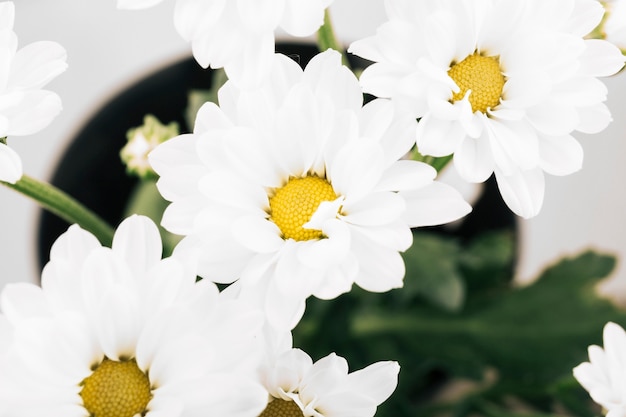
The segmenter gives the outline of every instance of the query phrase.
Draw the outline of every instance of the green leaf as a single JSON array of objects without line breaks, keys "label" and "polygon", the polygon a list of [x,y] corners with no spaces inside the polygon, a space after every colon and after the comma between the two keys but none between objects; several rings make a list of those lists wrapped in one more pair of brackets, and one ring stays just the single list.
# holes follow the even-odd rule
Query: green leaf
[{"label": "green leaf", "polygon": [[514,273],[515,241],[513,230],[503,230],[487,232],[478,236],[472,241],[467,246],[460,254],[459,260],[468,291],[473,291],[487,289],[507,289]]},{"label": "green leaf", "polygon": [[413,244],[403,255],[406,267],[404,288],[398,292],[398,297],[406,304],[412,300],[416,295],[420,295],[436,305],[450,311],[457,311],[463,306],[465,291],[465,287],[458,268],[458,259],[460,251],[458,243],[453,239],[433,234],[416,232],[414,236]]},{"label": "green leaf", "polygon": [[568,259],[548,269],[535,284],[503,293],[478,295],[469,299],[463,314],[451,314],[430,310],[418,305],[407,311],[391,311],[371,308],[353,316],[352,331],[367,343],[371,340],[385,338],[397,340],[414,355],[434,361],[454,375],[480,376],[480,369],[493,368],[498,374],[496,391],[513,393],[530,399],[544,396],[549,384],[565,375],[570,374],[573,367],[586,359],[587,345],[600,343],[602,327],[609,320],[626,323],[626,313],[619,311],[607,301],[596,297],[592,287],[613,269],[616,261],[611,257],[588,252],[574,259]]}]

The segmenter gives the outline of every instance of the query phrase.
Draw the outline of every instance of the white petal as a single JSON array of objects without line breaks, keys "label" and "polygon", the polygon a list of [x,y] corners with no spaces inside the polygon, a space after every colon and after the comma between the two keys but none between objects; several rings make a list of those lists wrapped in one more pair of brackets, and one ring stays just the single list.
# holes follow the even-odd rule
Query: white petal
[{"label": "white petal", "polygon": [[581,108],[578,109],[578,113],[580,122],[576,128],[579,132],[594,134],[603,131],[609,124],[612,120],[611,114],[607,106],[603,103],[596,104],[598,105]]},{"label": "white petal", "polygon": [[269,208],[268,196],[262,187],[245,181],[233,176],[230,172],[220,171],[214,171],[204,176],[198,185],[199,189],[205,196],[213,201],[227,206],[263,216],[266,208]]},{"label": "white petal", "polygon": [[330,220],[323,226],[323,233],[328,237],[313,242],[309,245],[300,245],[297,252],[298,260],[303,264],[311,268],[319,268],[326,265],[334,265],[344,260],[348,253],[350,246],[350,234],[348,229],[344,223],[338,220]]},{"label": "white petal", "polygon": [[415,161],[405,160],[400,160],[395,163],[383,173],[383,175],[376,187],[376,191],[401,191],[419,188],[431,183],[437,175],[436,170],[431,166],[427,164]]},{"label": "white petal", "polygon": [[347,200],[355,201],[369,194],[380,180],[385,168],[384,163],[384,151],[378,143],[362,140],[361,141],[349,144],[341,148],[337,154],[331,166],[328,167],[327,175],[336,193],[345,196]]},{"label": "white petal", "polygon": [[31,284],[23,283],[15,283],[6,285],[0,297],[0,306],[2,311],[9,321],[15,323],[21,320],[34,317],[45,317],[51,313],[45,294],[40,287]]},{"label": "white petal", "polygon": [[40,41],[28,45],[20,49],[15,56],[11,66],[11,73],[10,86],[17,89],[37,89],[41,88],[58,75],[65,71],[67,68],[66,58],[67,54],[64,48],[56,42],[44,41]]},{"label": "white petal", "polygon": [[494,163],[489,140],[483,136],[476,139],[467,137],[462,141],[461,145],[454,154],[454,165],[458,173],[465,181],[478,183],[486,181],[493,172],[494,167]]},{"label": "white petal", "polygon": [[247,29],[255,33],[262,32],[270,32],[274,30],[278,24],[283,13],[284,7],[284,0],[235,0],[240,18]]},{"label": "white petal", "polygon": [[471,207],[468,203],[464,201],[460,193],[449,185],[438,182],[434,182],[431,184],[418,190],[402,192],[399,194],[406,200],[406,211],[403,218],[410,227],[417,227],[430,226],[448,223],[463,217],[471,211]]},{"label": "white petal", "polygon": [[362,92],[357,79],[353,72],[346,67],[342,65],[340,52],[332,50],[328,50],[318,54],[312,58],[305,68],[303,81],[309,83],[316,96],[320,99],[328,97],[336,107],[337,110],[344,109],[357,111],[361,109],[363,100]]},{"label": "white petal", "polygon": [[134,356],[137,342],[139,335],[140,323],[138,322],[139,310],[137,305],[138,301],[136,297],[132,296],[125,288],[120,286],[108,290],[100,296],[99,303],[99,307],[96,312],[97,317],[96,320],[95,332],[99,340],[103,351],[107,357],[113,360],[119,360],[124,357],[128,358]]},{"label": "white petal", "polygon": [[581,169],[583,161],[583,149],[579,142],[569,135],[559,137],[545,136],[540,139],[539,143],[539,147],[541,162],[540,166],[546,172],[553,175],[568,175]]},{"label": "white petal", "polygon": [[114,252],[129,265],[134,274],[138,275],[146,272],[161,260],[162,252],[162,244],[159,232],[155,224],[148,217],[143,216],[134,215],[124,220],[118,227],[113,238],[112,248]]},{"label": "white petal", "polygon": [[60,112],[62,108],[61,101],[57,94],[43,90],[33,90],[20,93],[15,93],[11,94],[16,100],[12,106],[7,108],[5,100],[9,99],[6,95],[0,99],[0,113],[9,119],[9,124],[5,136],[16,136],[29,135],[37,132],[49,125],[52,121]]},{"label": "white petal", "polygon": [[225,63],[224,68],[230,80],[238,86],[242,88],[258,88],[269,75],[273,65],[274,45],[274,39],[273,32],[265,34],[260,34],[254,38],[248,39],[243,48],[232,61]]},{"label": "white petal", "polygon": [[586,48],[581,60],[581,67],[579,73],[596,77],[601,77],[613,75],[623,68],[625,59],[618,47],[607,41],[596,39],[589,39],[585,41]]},{"label": "white petal", "polygon": [[404,261],[398,252],[390,249],[359,235],[355,232],[352,239],[353,252],[357,257],[359,264],[359,272],[355,279],[355,283],[367,291],[376,292],[385,292],[395,288],[401,288],[403,285],[403,280],[405,272]]},{"label": "white petal", "polygon": [[516,214],[525,218],[530,218],[538,214],[542,206],[545,188],[545,181],[543,171],[539,168],[526,171],[517,171],[510,175],[505,175],[498,169],[495,170],[496,177],[499,189],[502,196],[508,207]]},{"label": "white petal", "polygon": [[369,398],[374,404],[379,405],[391,395],[397,386],[400,367],[396,361],[387,361],[385,362],[377,362],[361,370],[356,371],[349,374],[347,380],[348,385],[352,391],[355,391]]},{"label": "white petal", "polygon": [[271,221],[259,216],[246,216],[235,220],[233,227],[233,236],[239,243],[253,252],[258,253],[269,253],[278,251],[283,246],[284,241],[281,237],[280,229]]},{"label": "white petal", "polygon": [[305,299],[291,296],[285,297],[274,285],[270,284],[265,301],[265,307],[267,316],[270,323],[278,329],[282,329],[286,330],[293,329],[298,323],[304,314],[305,308]]},{"label": "white petal", "polygon": [[1,3],[0,4],[0,29],[5,30],[13,30],[14,21],[15,15],[15,7],[13,1],[6,1]]},{"label": "white petal", "polygon": [[14,184],[22,177],[23,172],[21,159],[16,152],[5,144],[0,143],[0,181],[3,181]]},{"label": "white petal", "polygon": [[382,226],[362,226],[350,225],[351,229],[355,229],[364,236],[371,240],[376,242],[381,245],[399,251],[405,251],[411,246],[413,239],[410,227],[402,220],[399,220],[390,224],[386,224]]},{"label": "white petal", "polygon": [[438,119],[429,113],[421,119],[418,124],[416,138],[417,136],[417,144],[419,152],[425,155],[430,155],[438,157],[450,155],[455,152],[466,134],[460,123],[453,121]]},{"label": "white petal", "polygon": [[570,134],[579,124],[578,114],[572,105],[562,103],[558,103],[553,100],[547,100],[527,110],[527,118],[534,128],[545,134],[554,135]]},{"label": "white petal", "polygon": [[194,126],[194,134],[200,134],[215,129],[228,129],[234,127],[233,123],[225,111],[212,102],[207,102],[201,106],[197,113]]},{"label": "white petal", "polygon": [[[210,27],[221,17],[225,5],[228,0],[205,0],[201,1],[191,0],[177,0],[174,13],[174,20],[175,26],[178,32],[185,40],[190,41],[198,38],[203,31]],[[148,1],[163,1],[161,0],[145,0]]]},{"label": "white petal", "polygon": [[317,0],[304,2],[297,0],[285,0],[285,10],[280,25],[286,32],[293,36],[302,37],[312,35],[323,24],[324,14],[324,10],[333,0]]},{"label": "white petal", "polygon": [[366,196],[353,202],[351,199],[346,199],[343,206],[343,219],[347,222],[352,224],[368,226],[376,226],[391,223],[400,218],[407,208],[403,199],[399,194],[390,192],[378,192]]}]

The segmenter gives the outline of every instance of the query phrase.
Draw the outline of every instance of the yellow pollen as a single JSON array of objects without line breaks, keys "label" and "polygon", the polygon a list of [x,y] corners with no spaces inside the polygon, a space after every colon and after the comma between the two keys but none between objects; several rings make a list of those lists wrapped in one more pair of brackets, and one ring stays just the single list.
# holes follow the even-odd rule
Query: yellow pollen
[{"label": "yellow pollen", "polygon": [[505,80],[500,68],[498,57],[488,57],[475,53],[449,68],[448,74],[455,82],[459,86],[460,91],[452,96],[453,102],[463,99],[468,90],[472,90],[469,96],[469,101],[472,107],[473,112],[479,111],[483,113],[499,104]]},{"label": "yellow pollen", "polygon": [[152,396],[148,377],[139,368],[134,359],[127,361],[113,361],[106,358],[90,376],[84,379],[81,384],[83,387],[80,393],[85,408],[91,417],[132,417],[138,414],[142,415],[146,411],[146,407]]},{"label": "yellow pollen", "polygon": [[280,399],[274,398],[266,407],[259,417],[304,417],[303,413],[295,402],[291,401],[287,401]]},{"label": "yellow pollen", "polygon": [[269,199],[270,209],[270,218],[281,230],[284,239],[293,239],[297,241],[302,241],[314,239],[319,239],[323,237],[322,230],[306,229],[301,227],[308,222],[322,201],[334,201],[337,197],[330,183],[325,179],[315,176],[308,176],[303,178],[292,178],[282,187],[275,191],[275,195]]}]

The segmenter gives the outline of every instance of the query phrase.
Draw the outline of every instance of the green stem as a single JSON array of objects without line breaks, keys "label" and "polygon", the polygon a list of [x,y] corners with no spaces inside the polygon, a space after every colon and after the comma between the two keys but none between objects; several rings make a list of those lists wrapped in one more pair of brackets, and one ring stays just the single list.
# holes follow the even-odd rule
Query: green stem
[{"label": "green stem", "polygon": [[320,52],[326,51],[329,48],[337,51],[341,53],[342,57],[342,61],[343,65],[350,67],[342,45],[340,43],[336,37],[330,15],[329,9],[326,9],[324,16],[324,23],[318,30],[317,34],[317,38],[318,48]]},{"label": "green stem", "polygon": [[103,245],[110,246],[112,242],[114,231],[111,226],[76,200],[50,184],[35,179],[25,175],[20,180],[13,184],[0,181],[4,185],[36,201],[44,208],[60,217],[69,223],[75,223],[96,236]]}]

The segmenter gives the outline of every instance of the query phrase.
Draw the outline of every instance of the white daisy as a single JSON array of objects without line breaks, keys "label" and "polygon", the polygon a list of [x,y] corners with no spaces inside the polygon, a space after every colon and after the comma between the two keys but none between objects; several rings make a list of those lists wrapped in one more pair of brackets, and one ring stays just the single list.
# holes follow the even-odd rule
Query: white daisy
[{"label": "white daisy", "polygon": [[[255,86],[270,73],[275,46],[274,32],[278,27],[294,37],[304,37],[314,34],[323,23],[325,10],[334,0],[181,0],[177,0],[174,17],[175,26],[180,35],[192,45],[193,55],[202,67],[224,68],[229,78],[241,86]],[[123,9],[144,9],[160,2],[163,0],[118,0],[117,7]]]},{"label": "white daisy", "polygon": [[589,393],[592,399],[605,409],[607,417],[626,417],[626,334],[621,326],[610,322],[605,325],[603,332],[604,349],[595,345],[589,346],[588,350],[589,356],[589,362],[585,362],[574,368],[573,372],[576,379]]},{"label": "white daisy", "polygon": [[[14,2],[0,2],[0,137],[29,135],[37,132],[44,128],[57,116],[61,109],[61,100],[55,93],[41,89],[50,81],[66,69],[66,52],[58,43],[46,41],[34,42],[18,50],[17,36],[13,30],[15,13]],[[19,157],[4,141],[0,141],[0,181],[15,183],[22,175],[22,165]]]},{"label": "white daisy", "polygon": [[92,235],[74,225],[57,240],[51,251],[51,259],[42,273],[42,287],[24,283],[8,285],[1,294],[0,337],[0,400],[10,417],[29,417],[40,415],[55,417],[103,417],[228,415],[233,416],[257,416],[266,404],[266,392],[256,379],[264,344],[262,338],[263,314],[233,300],[224,299],[209,281],[195,282],[195,274],[187,274],[181,263],[171,258],[161,260],[161,242],[156,226],[146,218],[134,216],[123,222],[118,229],[111,249],[102,247]]},{"label": "white daisy", "polygon": [[246,298],[246,293],[261,297],[272,324],[294,327],[304,310],[304,300],[311,295],[328,300],[350,290],[353,283],[369,291],[381,292],[402,286],[404,264],[399,252],[407,249],[412,243],[411,227],[446,223],[467,214],[471,209],[453,188],[433,181],[437,173],[429,165],[400,159],[411,147],[415,119],[395,111],[389,100],[376,100],[362,107],[362,94],[355,77],[341,62],[338,52],[330,50],[315,57],[303,71],[294,61],[282,55],[276,55],[271,81],[262,88],[252,91],[239,90],[229,82],[219,92],[220,107],[212,103],[205,104],[198,113],[193,134],[183,135],[162,144],[149,155],[151,164],[160,177],[158,184],[161,194],[172,203],[165,212],[162,225],[172,232],[186,236],[177,248],[177,253],[195,250],[199,254],[199,275],[217,282],[228,283],[240,278],[241,296]]},{"label": "white daisy", "polygon": [[259,417],[367,417],[374,416],[378,406],[392,394],[396,387],[400,368],[397,362],[389,361],[375,363],[361,370],[349,373],[347,361],[333,353],[314,363],[306,353],[298,349],[290,349],[278,356],[262,373],[262,381],[270,395],[269,403]]},{"label": "white daisy", "polygon": [[610,114],[605,104],[607,89],[596,77],[612,75],[622,68],[624,59],[618,49],[606,41],[582,39],[601,21],[604,10],[599,2],[592,0],[530,0],[514,2],[502,0],[385,0],[389,20],[379,28],[376,35],[353,43],[348,51],[375,62],[362,73],[361,83],[365,91],[380,97],[389,97],[411,111],[420,121],[416,136],[417,147],[422,154],[436,156],[454,155],[454,165],[464,179],[471,182],[483,182],[494,172],[504,200],[514,212],[523,217],[532,217],[540,211],[544,193],[544,172],[555,175],[567,175],[581,168],[583,155],[582,146],[570,135],[574,131],[593,133],[601,131],[610,122]]}]

